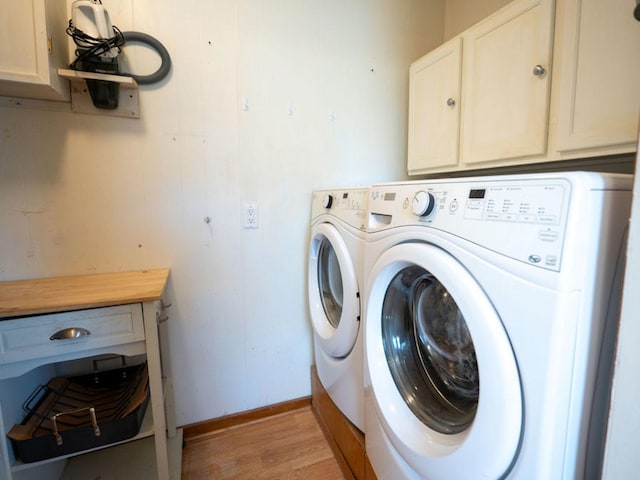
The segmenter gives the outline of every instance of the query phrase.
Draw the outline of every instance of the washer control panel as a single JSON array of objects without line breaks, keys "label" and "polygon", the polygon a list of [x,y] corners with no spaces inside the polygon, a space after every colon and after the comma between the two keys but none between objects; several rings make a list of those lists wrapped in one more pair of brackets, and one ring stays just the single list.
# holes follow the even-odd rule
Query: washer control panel
[{"label": "washer control panel", "polygon": [[493,179],[484,181],[479,177],[472,181],[454,180],[380,185],[372,187],[369,202],[369,231],[373,232],[388,228],[411,225],[424,226],[444,231],[504,255],[547,269],[559,272],[572,184],[565,178],[530,180],[526,179],[505,181]]},{"label": "washer control panel", "polygon": [[[561,218],[565,190],[555,185],[534,185],[530,186],[494,188],[470,189],[465,202],[465,218],[479,220],[536,223],[550,225],[557,225]],[[455,211],[458,207],[456,202],[451,202],[448,207]]]},{"label": "washer control panel", "polygon": [[417,216],[423,218],[427,218],[434,212],[436,204],[436,199],[432,192],[429,192],[424,190],[420,190],[414,194],[412,202],[412,212]]}]

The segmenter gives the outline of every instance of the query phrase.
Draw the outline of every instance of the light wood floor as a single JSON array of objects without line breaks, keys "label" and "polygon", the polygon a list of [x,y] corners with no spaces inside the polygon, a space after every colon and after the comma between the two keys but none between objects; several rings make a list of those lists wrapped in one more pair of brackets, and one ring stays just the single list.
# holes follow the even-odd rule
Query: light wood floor
[{"label": "light wood floor", "polygon": [[301,409],[270,417],[247,424],[229,428],[187,440],[183,453],[182,480],[237,479],[268,479],[289,480],[293,479],[316,480],[345,480],[332,452],[309,406]]}]

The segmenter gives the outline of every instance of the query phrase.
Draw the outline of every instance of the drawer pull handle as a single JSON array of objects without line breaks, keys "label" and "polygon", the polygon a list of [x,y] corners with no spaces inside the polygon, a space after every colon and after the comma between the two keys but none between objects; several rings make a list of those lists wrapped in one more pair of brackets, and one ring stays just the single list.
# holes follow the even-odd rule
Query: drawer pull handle
[{"label": "drawer pull handle", "polygon": [[51,341],[71,339],[75,339],[90,335],[92,333],[88,330],[80,327],[70,327],[72,328],[67,328],[59,331],[53,334],[50,338]]}]

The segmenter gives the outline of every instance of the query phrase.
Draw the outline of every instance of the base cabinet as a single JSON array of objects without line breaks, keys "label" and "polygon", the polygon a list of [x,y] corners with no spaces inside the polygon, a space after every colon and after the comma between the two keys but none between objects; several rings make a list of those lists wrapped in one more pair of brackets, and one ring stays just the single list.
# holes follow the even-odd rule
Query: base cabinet
[{"label": "base cabinet", "polygon": [[[0,478],[8,480],[77,480],[91,478],[145,478],[163,480],[180,480],[181,431],[176,429],[173,415],[168,411],[166,399],[172,396],[170,378],[163,374],[160,354],[159,321],[162,317],[162,303],[158,301],[146,301],[140,303],[4,320],[0,321],[0,430],[3,436],[0,446]],[[150,400],[139,433],[134,437],[114,445],[108,445],[86,452],[80,452],[24,464],[15,454],[11,443],[6,435],[13,425],[21,422],[24,415],[21,406],[35,388],[55,376],[71,376],[94,371],[97,359],[108,364],[108,356],[120,355],[130,359],[128,363],[135,364],[146,360],[149,373]],[[70,335],[59,340],[53,338],[60,332],[68,332],[73,329],[84,329],[88,333],[75,339]]]}]

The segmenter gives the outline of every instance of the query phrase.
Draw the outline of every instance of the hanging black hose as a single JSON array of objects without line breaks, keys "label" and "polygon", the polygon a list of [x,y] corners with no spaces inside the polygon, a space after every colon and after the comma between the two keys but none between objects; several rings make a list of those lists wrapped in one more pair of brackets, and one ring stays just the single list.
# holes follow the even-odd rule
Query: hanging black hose
[{"label": "hanging black hose", "polygon": [[125,44],[138,42],[147,45],[156,51],[159,55],[161,59],[161,64],[157,71],[151,74],[145,75],[135,75],[137,74],[123,72],[122,74],[132,77],[138,84],[143,85],[151,84],[161,81],[169,74],[171,67],[171,60],[168,52],[161,42],[149,35],[141,32],[132,31],[128,31],[122,33]]},{"label": "hanging black hose", "polygon": [[[125,75],[131,77],[140,85],[146,85],[161,81],[169,74],[171,67],[170,57],[165,47],[157,40],[149,35],[139,32],[127,32],[123,33],[116,27],[112,25],[108,13],[102,5],[101,0],[78,0],[73,3],[72,18],[69,22],[66,32],[73,40],[76,46],[75,58],[70,67],[75,70],[114,75]],[[145,44],[157,52],[161,59],[161,65],[157,71],[148,75],[138,75],[131,73],[121,72],[118,58],[126,42],[137,42]],[[94,106],[103,109],[114,109],[118,108],[120,94],[119,90],[120,86],[119,82],[107,77],[86,79],[86,84]]]}]

